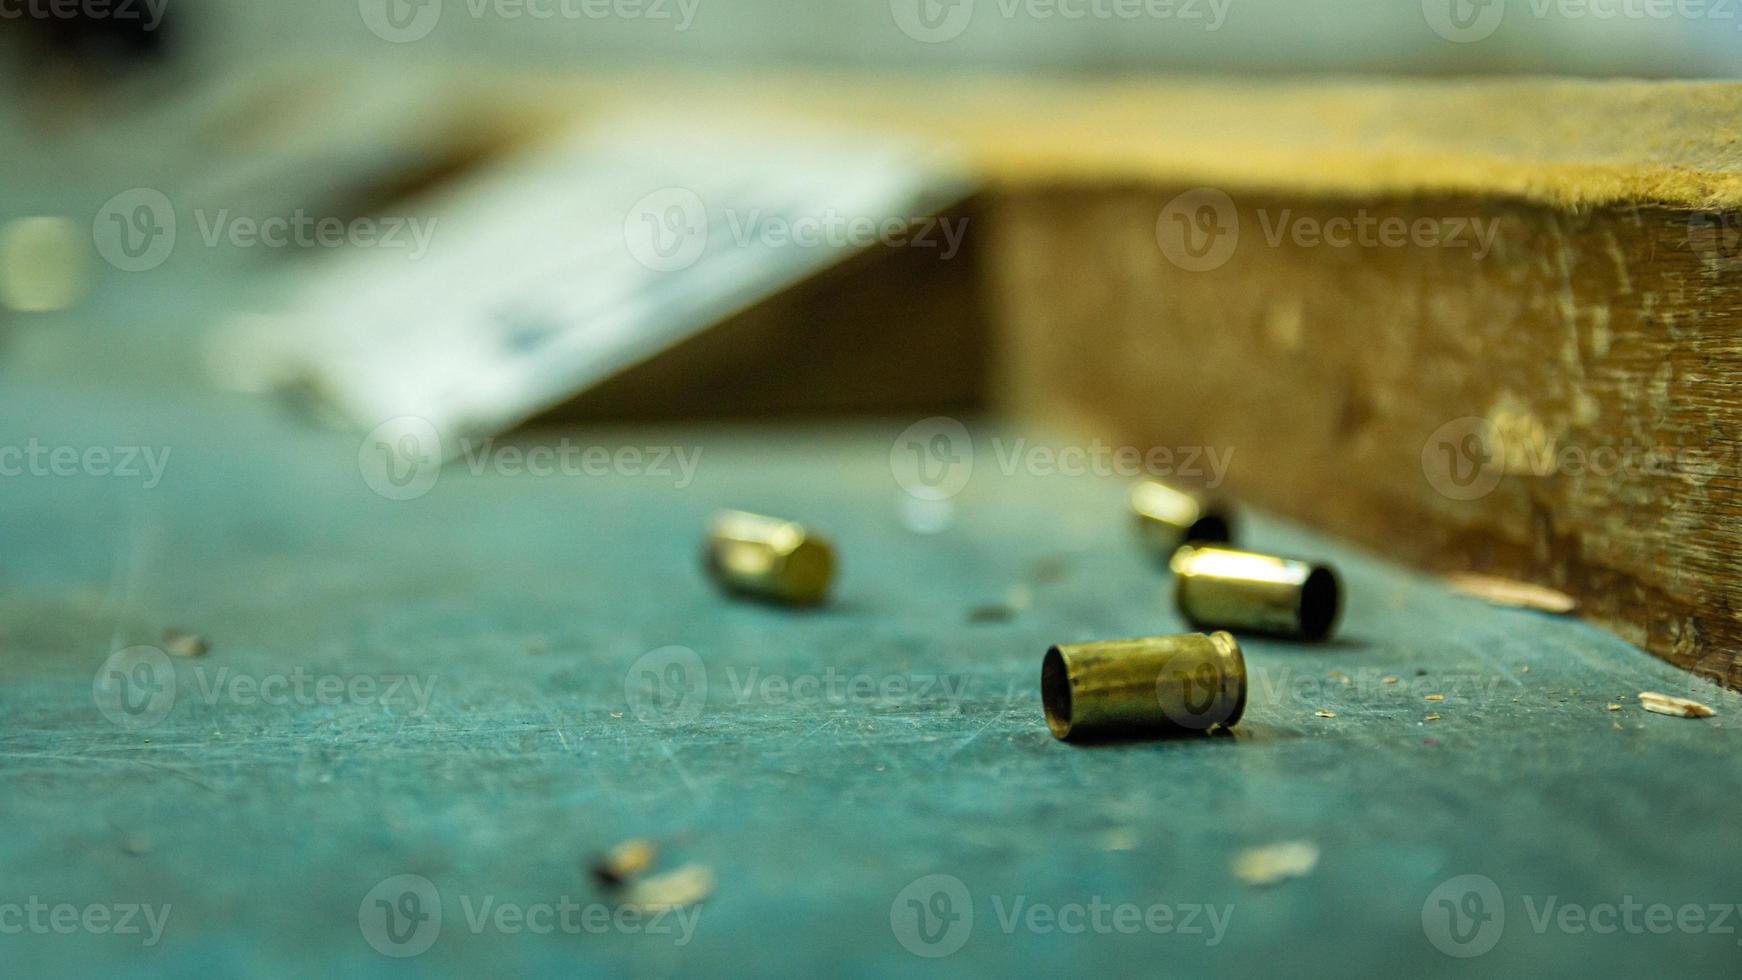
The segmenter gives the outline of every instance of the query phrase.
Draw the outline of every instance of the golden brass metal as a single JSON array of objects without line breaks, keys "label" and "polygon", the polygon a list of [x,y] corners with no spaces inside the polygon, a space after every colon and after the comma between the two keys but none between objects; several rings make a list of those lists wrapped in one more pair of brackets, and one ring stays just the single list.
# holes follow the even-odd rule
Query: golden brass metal
[{"label": "golden brass metal", "polygon": [[1170,563],[1176,578],[1176,602],[1181,613],[1195,628],[1251,631],[1304,640],[1323,640],[1330,635],[1340,609],[1340,584],[1336,573],[1329,567],[1296,560],[1214,546],[1188,546],[1178,549]]},{"label": "golden brass metal", "polygon": [[603,887],[614,888],[622,886],[651,867],[657,855],[657,845],[642,837],[619,842],[594,861],[591,870],[596,881]]},{"label": "golden brass metal", "polygon": [[1169,557],[1180,546],[1190,542],[1226,543],[1232,540],[1232,512],[1225,504],[1202,495],[1182,490],[1156,480],[1145,480],[1131,488],[1130,506],[1136,517],[1140,534],[1148,547],[1161,558]]},{"label": "golden brass metal", "polygon": [[1247,670],[1236,638],[1225,632],[1056,645],[1047,651],[1042,665],[1041,690],[1046,721],[1053,735],[1063,741],[1124,736],[1200,733],[1230,728],[1241,719],[1247,700]]},{"label": "golden brass metal", "polygon": [[708,571],[724,588],[735,593],[793,605],[817,605],[826,598],[834,573],[835,562],[833,546],[795,522],[739,511],[722,511],[713,518],[703,558]]}]

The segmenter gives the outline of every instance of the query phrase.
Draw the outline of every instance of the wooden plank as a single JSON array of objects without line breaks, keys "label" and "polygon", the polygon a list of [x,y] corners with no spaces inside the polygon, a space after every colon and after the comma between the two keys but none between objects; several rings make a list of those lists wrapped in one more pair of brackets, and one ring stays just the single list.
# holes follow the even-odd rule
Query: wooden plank
[{"label": "wooden plank", "polygon": [[[1742,684],[1735,652],[1742,637],[1734,556],[1742,539],[1737,437],[1742,425],[1742,286],[1705,213],[1659,207],[1613,206],[1581,211],[1487,197],[1434,195],[1354,202],[1273,193],[1230,197],[1237,215],[1225,263],[1195,271],[1170,261],[1164,213],[1184,187],[1114,190],[1059,189],[1010,195],[1000,202],[994,272],[1010,336],[1000,349],[1007,397],[1030,410],[1073,415],[1155,445],[1209,445],[1233,453],[1228,486],[1242,497],[1434,569],[1477,569],[1546,583],[1576,595],[1586,614],[1660,656],[1735,687]],[[1449,229],[1454,220],[1493,222],[1492,248],[1305,244],[1294,232],[1363,220]]]}]

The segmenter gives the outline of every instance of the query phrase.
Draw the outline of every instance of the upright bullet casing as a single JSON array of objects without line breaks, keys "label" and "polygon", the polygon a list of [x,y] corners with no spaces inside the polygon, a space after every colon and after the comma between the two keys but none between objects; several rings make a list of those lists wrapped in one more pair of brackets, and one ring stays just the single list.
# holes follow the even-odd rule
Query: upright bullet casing
[{"label": "upright bullet casing", "polygon": [[1182,490],[1156,480],[1145,480],[1132,487],[1129,500],[1141,536],[1151,551],[1166,559],[1180,546],[1189,542],[1226,543],[1232,539],[1232,515],[1227,506],[1204,495]]},{"label": "upright bullet casing", "polygon": [[1053,735],[1062,740],[1124,736],[1200,733],[1236,725],[1243,713],[1247,698],[1247,672],[1239,646],[1231,634],[1220,632],[1058,645],[1049,649],[1043,660],[1041,690],[1046,721]]},{"label": "upright bullet casing", "polygon": [[1324,640],[1331,632],[1340,608],[1340,584],[1333,569],[1308,562],[1213,546],[1186,546],[1178,550],[1170,563],[1176,578],[1176,602],[1181,613],[1195,628],[1251,631],[1304,640]]},{"label": "upright bullet casing", "polygon": [[816,605],[826,598],[834,573],[835,560],[832,545],[795,522],[739,511],[723,511],[713,517],[703,559],[710,574],[728,591],[794,605]]}]

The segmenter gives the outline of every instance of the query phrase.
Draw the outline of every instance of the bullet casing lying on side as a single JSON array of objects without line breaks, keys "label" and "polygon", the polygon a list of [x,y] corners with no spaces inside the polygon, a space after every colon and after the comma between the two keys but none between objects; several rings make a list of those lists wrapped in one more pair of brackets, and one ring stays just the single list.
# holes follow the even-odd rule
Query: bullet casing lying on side
[{"label": "bullet casing lying on side", "polygon": [[1041,684],[1044,711],[1049,729],[1060,740],[1198,733],[1233,727],[1241,718],[1247,701],[1247,673],[1241,650],[1232,634],[1221,632],[1056,645],[1048,650],[1043,661]]},{"label": "bullet casing lying on side", "polygon": [[815,605],[825,601],[834,575],[835,559],[833,546],[798,523],[741,511],[724,511],[715,515],[711,524],[704,553],[704,563],[711,576],[727,591],[775,602],[802,606]]},{"label": "bullet casing lying on side", "polygon": [[1129,500],[1141,537],[1148,548],[1161,558],[1167,558],[1179,547],[1190,542],[1225,543],[1232,540],[1233,523],[1232,510],[1226,503],[1201,494],[1179,489],[1157,480],[1145,480],[1132,487]]},{"label": "bullet casing lying on side", "polygon": [[1304,640],[1323,640],[1330,635],[1340,610],[1340,581],[1332,568],[1303,561],[1221,547],[1197,545],[1179,548],[1170,563],[1176,578],[1176,600],[1180,613],[1196,628],[1257,632]]}]

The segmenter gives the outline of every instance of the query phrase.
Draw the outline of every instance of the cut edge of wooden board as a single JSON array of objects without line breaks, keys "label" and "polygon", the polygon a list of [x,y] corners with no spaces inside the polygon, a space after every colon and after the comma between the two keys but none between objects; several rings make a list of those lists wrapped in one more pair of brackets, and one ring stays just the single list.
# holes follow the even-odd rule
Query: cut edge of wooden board
[{"label": "cut edge of wooden board", "polygon": [[1438,82],[1243,84],[1191,83],[1163,91],[1150,84],[1111,87],[1091,94],[1084,112],[1052,100],[1065,119],[1046,133],[1004,139],[987,134],[978,158],[994,182],[1212,184],[1223,189],[1354,197],[1465,193],[1508,197],[1568,209],[1637,203],[1714,210],[1742,204],[1742,86],[1724,83],[1598,82],[1528,79]]},{"label": "cut edge of wooden board", "polygon": [[1434,80],[1283,79],[1258,81],[1179,76],[1087,81],[988,75],[897,76],[846,72],[768,73],[718,77],[701,74],[621,74],[505,79],[499,97],[554,109],[564,124],[605,112],[687,113],[774,126],[782,116],[801,116],[922,137],[954,150],[991,187],[1120,183],[1209,184],[1223,189],[1357,196],[1469,193],[1506,196],[1567,209],[1623,204],[1650,204],[1708,210],[1742,207],[1742,83],[1698,81],[1601,81],[1531,77]]}]

